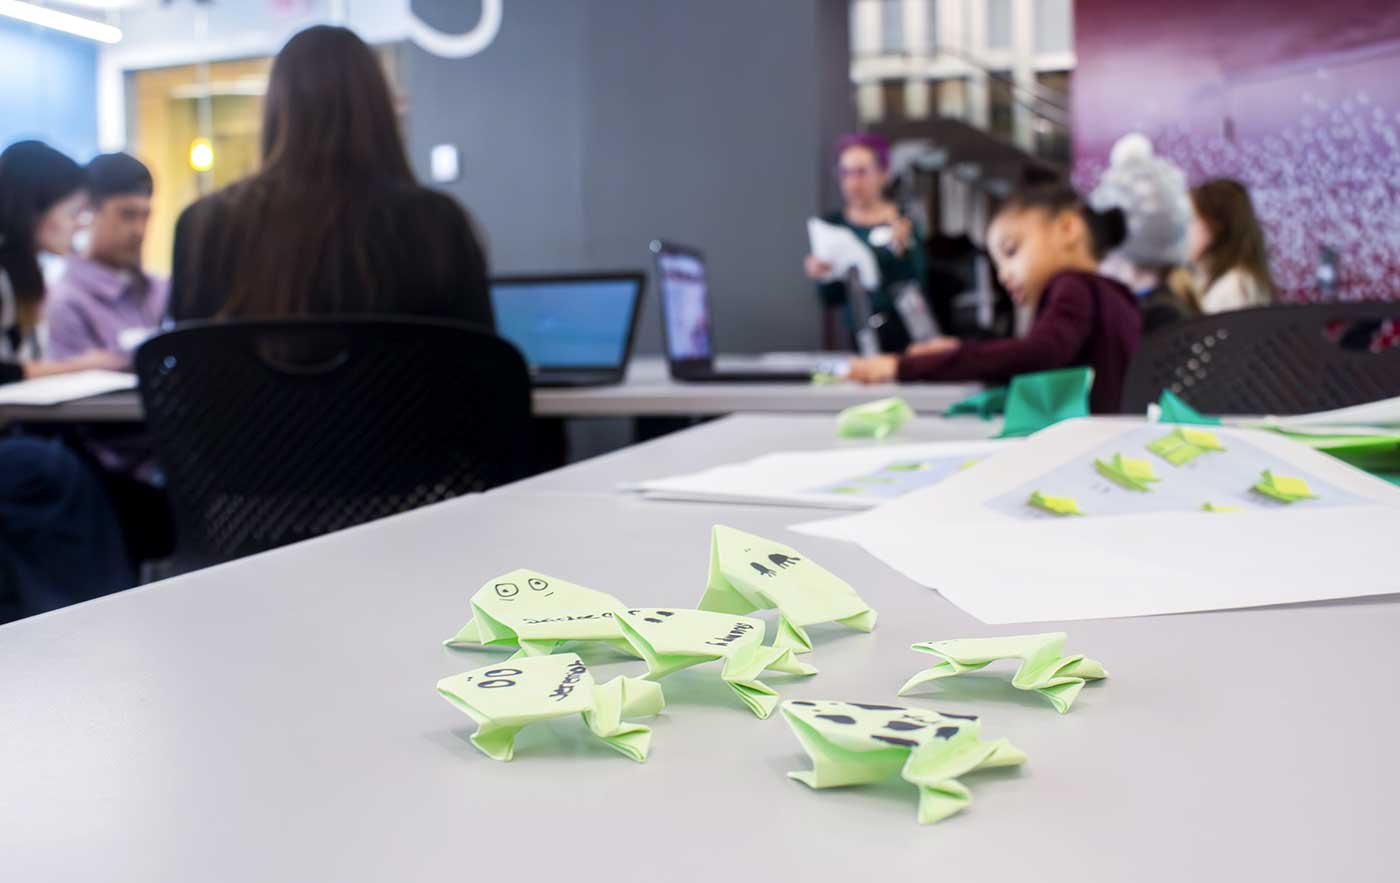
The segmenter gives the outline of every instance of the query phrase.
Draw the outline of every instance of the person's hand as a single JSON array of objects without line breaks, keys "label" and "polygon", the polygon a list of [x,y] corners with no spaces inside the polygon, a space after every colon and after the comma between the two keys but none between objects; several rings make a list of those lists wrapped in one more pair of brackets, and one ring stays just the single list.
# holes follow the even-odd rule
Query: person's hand
[{"label": "person's hand", "polygon": [[953,337],[938,337],[929,340],[912,344],[906,349],[905,354],[913,356],[924,355],[929,355],[954,351],[960,347],[960,340]]},{"label": "person's hand", "polygon": [[851,359],[848,376],[850,380],[868,384],[889,382],[897,379],[898,371],[899,355],[879,355],[874,357]]},{"label": "person's hand", "polygon": [[93,349],[72,358],[61,360],[28,362],[24,366],[25,378],[32,378],[90,370],[130,371],[130,359],[128,355]]},{"label": "person's hand", "polygon": [[807,276],[812,279],[818,281],[824,280],[830,277],[833,267],[831,263],[822,260],[814,255],[809,255],[805,258],[804,265],[804,269]]},{"label": "person's hand", "polygon": [[912,221],[905,217],[898,217],[890,223],[893,249],[897,253],[902,253],[907,247],[911,239],[913,231]]}]

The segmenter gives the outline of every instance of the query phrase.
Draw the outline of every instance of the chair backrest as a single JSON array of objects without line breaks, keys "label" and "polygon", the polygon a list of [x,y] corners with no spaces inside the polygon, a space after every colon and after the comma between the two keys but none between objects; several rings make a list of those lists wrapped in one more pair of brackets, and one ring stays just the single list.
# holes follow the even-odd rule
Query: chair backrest
[{"label": "chair backrest", "polygon": [[154,434],[176,517],[179,561],[183,564],[214,563],[290,543],[522,477],[528,465],[532,390],[524,359],[510,343],[486,331],[458,322],[366,317],[192,323],[148,340],[134,357],[147,420]]},{"label": "chair backrest", "polygon": [[1201,412],[1219,414],[1294,414],[1338,408],[1400,395],[1400,347],[1371,353],[1366,347],[1373,331],[1388,319],[1400,318],[1400,303],[1370,302],[1362,303],[1270,307],[1214,314],[1160,329],[1143,340],[1127,373],[1122,404],[1123,412],[1140,414],[1168,388]]}]

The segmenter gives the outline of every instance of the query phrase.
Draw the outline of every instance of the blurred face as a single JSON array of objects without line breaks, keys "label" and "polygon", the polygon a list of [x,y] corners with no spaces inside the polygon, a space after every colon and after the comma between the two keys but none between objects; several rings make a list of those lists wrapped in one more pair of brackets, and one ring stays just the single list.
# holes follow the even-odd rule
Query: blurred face
[{"label": "blurred face", "polygon": [[91,259],[117,268],[136,270],[140,267],[143,242],[151,210],[151,197],[139,194],[109,196],[94,210],[91,231],[91,237],[87,252]]},{"label": "blurred face", "polygon": [[70,253],[74,236],[84,222],[88,203],[86,192],[79,191],[52,206],[47,213],[41,217],[34,234],[36,247],[40,250],[62,256]]},{"label": "blurred face", "polygon": [[1062,270],[1081,265],[1087,256],[1087,228],[1077,212],[1065,211],[1055,215],[1037,207],[1004,211],[997,215],[988,232],[988,246],[1000,280],[1012,298],[1020,305],[1033,306],[1037,304],[1048,280]]},{"label": "blurred face", "polygon": [[851,147],[842,152],[838,160],[837,171],[844,202],[849,206],[861,208],[871,206],[879,201],[886,182],[885,174],[874,151],[865,147]]},{"label": "blurred face", "polygon": [[1195,209],[1193,204],[1192,217],[1187,230],[1187,259],[1194,263],[1198,262],[1208,249],[1211,243],[1213,236],[1207,223]]}]

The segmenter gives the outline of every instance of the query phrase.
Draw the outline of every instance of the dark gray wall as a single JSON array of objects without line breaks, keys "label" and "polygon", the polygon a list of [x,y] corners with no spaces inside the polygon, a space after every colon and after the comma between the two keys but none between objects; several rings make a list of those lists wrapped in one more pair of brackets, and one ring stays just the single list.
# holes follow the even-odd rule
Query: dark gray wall
[{"label": "dark gray wall", "polygon": [[[710,256],[717,336],[724,350],[811,349],[819,345],[819,319],[812,288],[800,272],[806,248],[805,218],[831,205],[830,144],[853,123],[845,0],[507,0],[501,32],[493,46],[474,58],[446,61],[410,46],[403,65],[410,100],[408,137],[415,166],[426,177],[428,151],[437,143],[455,143],[462,152],[462,180],[449,188],[474,213],[489,242],[495,272],[650,267],[646,243],[657,236],[700,246]],[[475,22],[480,2],[415,0],[414,9],[442,30],[462,30]],[[653,290],[649,292],[638,341],[642,350],[659,350],[660,322]]]}]

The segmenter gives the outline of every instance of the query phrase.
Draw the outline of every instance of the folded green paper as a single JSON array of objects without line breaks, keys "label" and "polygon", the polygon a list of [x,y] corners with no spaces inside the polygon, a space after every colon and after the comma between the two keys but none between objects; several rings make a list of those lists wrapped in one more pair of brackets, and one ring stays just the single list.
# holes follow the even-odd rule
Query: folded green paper
[{"label": "folded green paper", "polygon": [[1148,450],[1175,466],[1182,466],[1208,452],[1224,452],[1226,448],[1214,432],[1184,427],[1178,427],[1168,434],[1147,445]]},{"label": "folded green paper", "polygon": [[444,698],[479,724],[470,741],[488,756],[505,762],[513,758],[515,737],[524,726],[535,722],[580,714],[589,730],[614,749],[639,763],[648,757],[652,731],[644,725],[626,722],[625,718],[656,715],[664,706],[664,697],[659,685],[647,680],[619,677],[599,686],[576,654],[562,654],[518,659],[491,665],[439,680],[437,690]]},{"label": "folded green paper", "polygon": [[1160,397],[1158,404],[1160,411],[1158,422],[1165,423],[1196,425],[1221,425],[1221,418],[1201,414],[1170,390],[1164,389]]},{"label": "folded green paper", "polygon": [[1054,496],[1035,490],[1030,497],[1027,503],[1037,509],[1059,516],[1083,515],[1076,501],[1072,498],[1064,496]]},{"label": "folded green paper", "polygon": [[549,655],[566,641],[602,641],[626,652],[629,648],[616,623],[614,612],[627,606],[613,596],[531,570],[518,569],[489,581],[471,598],[473,618],[445,643],[449,646],[461,648],[475,645],[516,648],[519,656]]},{"label": "folded green paper", "polygon": [[1021,765],[1027,758],[1004,738],[993,742],[980,741],[980,722],[975,716],[943,714],[930,710],[886,705],[823,701],[791,700],[783,703],[782,714],[814,764],[812,770],[789,772],[789,777],[817,789],[878,782],[897,774],[920,789],[918,819],[921,824],[934,823],[965,809],[971,801],[971,792],[957,778],[975,769]]},{"label": "folded green paper", "polygon": [[815,668],[798,660],[791,650],[762,645],[765,625],[761,620],[706,611],[667,608],[628,610],[619,614],[618,623],[637,654],[648,664],[647,679],[657,680],[677,671],[707,662],[723,659],[721,677],[752,712],[760,718],[767,718],[778,703],[777,691],[756,679],[763,670],[800,675],[816,674]]},{"label": "folded green paper", "polygon": [[913,645],[914,650],[941,656],[944,661],[910,679],[898,692],[903,695],[930,681],[980,670],[992,662],[1003,659],[1020,659],[1021,663],[1012,679],[1012,685],[1019,690],[1034,690],[1049,700],[1059,713],[1066,713],[1087,681],[1108,677],[1100,664],[1081,655],[1063,656],[1065,632],[1029,635],[940,641]]},{"label": "folded green paper", "polygon": [[1151,490],[1151,483],[1161,480],[1153,471],[1150,461],[1125,456],[1121,454],[1116,454],[1108,460],[1099,459],[1095,461],[1096,470],[1102,475],[1127,489],[1143,492]]},{"label": "folded green paper", "polygon": [[989,420],[1005,412],[1009,389],[1005,386],[987,389],[967,397],[951,405],[945,412],[945,416],[975,415],[984,420]]},{"label": "folded green paper", "polygon": [[1254,485],[1254,490],[1281,502],[1290,503],[1317,498],[1307,481],[1301,478],[1277,474],[1269,470],[1264,470],[1260,481]]},{"label": "folded green paper", "polygon": [[758,610],[776,608],[781,614],[773,645],[805,654],[813,648],[805,627],[818,623],[837,622],[859,631],[871,632],[878,616],[850,585],[786,545],[717,524],[713,529],[710,567],[706,590],[698,606],[703,610],[743,615]]},{"label": "folded green paper", "polygon": [[1030,435],[1064,420],[1090,415],[1089,396],[1094,382],[1094,371],[1087,367],[1075,367],[1021,375],[1013,378],[1009,386],[1005,407],[1005,419],[1000,437],[1018,437]]},{"label": "folded green paper", "polygon": [[839,412],[837,434],[843,437],[865,437],[881,439],[896,431],[916,414],[902,398],[892,397],[851,407]]}]

